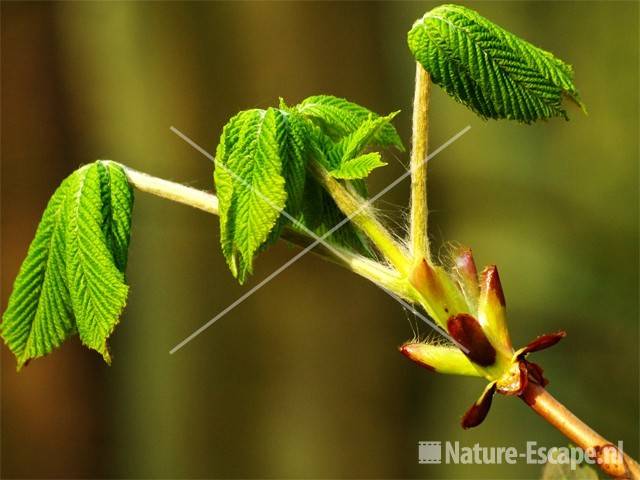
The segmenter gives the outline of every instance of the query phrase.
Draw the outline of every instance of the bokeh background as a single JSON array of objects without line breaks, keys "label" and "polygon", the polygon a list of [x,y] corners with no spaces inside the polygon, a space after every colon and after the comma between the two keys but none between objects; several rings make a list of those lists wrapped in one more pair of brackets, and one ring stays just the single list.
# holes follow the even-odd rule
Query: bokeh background
[{"label": "bokeh background", "polygon": [[[463,432],[457,422],[484,386],[479,380],[431,375],[398,355],[397,346],[412,335],[413,315],[364,280],[309,254],[175,355],[167,351],[293,255],[295,250],[280,244],[258,260],[256,274],[244,288],[233,282],[219,250],[216,217],[140,193],[136,198],[128,274],[131,290],[125,315],[112,340],[113,366],[109,367],[74,338],[48,358],[35,361],[17,375],[13,356],[2,346],[2,476],[21,478],[413,477],[436,478],[538,478],[540,466],[442,466],[417,464],[418,440],[458,440],[464,445],[523,446],[528,439],[547,447],[568,445],[564,438],[515,399],[497,398],[486,422],[479,429]],[[213,152],[223,123],[237,110],[274,105],[280,95],[292,104],[309,95],[332,92],[382,112],[403,109],[396,123],[405,140],[409,139],[414,66],[404,38],[413,21],[437,3],[224,2],[206,3],[2,3],[2,308],[49,196],[63,178],[84,162],[108,157],[145,172],[211,190],[212,164],[168,130],[174,125]],[[438,249],[450,239],[472,246],[480,263],[498,263],[507,295],[513,343],[520,345],[540,334],[562,328],[570,333],[564,342],[538,357],[551,380],[550,391],[609,439],[623,440],[627,451],[638,457],[639,394],[638,307],[638,2],[486,2],[470,4],[480,13],[572,63],[589,116],[570,110],[571,121],[555,120],[533,126],[481,120],[434,88],[431,143],[437,146],[468,124],[472,130],[430,163],[431,234]],[[397,223],[406,215],[407,182],[383,197],[380,207]],[[390,154],[390,165],[373,176],[372,190],[379,189],[406,170],[407,156]]]}]

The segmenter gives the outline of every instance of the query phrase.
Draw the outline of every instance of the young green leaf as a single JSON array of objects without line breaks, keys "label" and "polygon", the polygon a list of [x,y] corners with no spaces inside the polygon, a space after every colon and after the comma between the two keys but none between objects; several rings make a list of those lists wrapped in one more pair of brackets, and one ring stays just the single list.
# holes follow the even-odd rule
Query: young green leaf
[{"label": "young green leaf", "polygon": [[[233,245],[232,241],[235,223],[234,219],[235,205],[233,201],[234,195],[234,176],[225,168],[221,167],[214,170],[214,178],[219,204],[219,213],[221,248],[233,275],[237,277],[236,263],[229,261],[233,251]],[[240,112],[230,119],[223,129],[216,153],[216,161],[222,165],[224,160],[228,158],[239,141],[241,133],[245,130],[245,126],[256,114],[257,110],[250,110]]]},{"label": "young green leaf", "polygon": [[331,170],[338,167],[341,162],[343,149],[338,147],[338,142],[333,140],[318,126],[306,119],[307,125],[307,148],[308,154],[312,159],[320,164],[324,169]]},{"label": "young green leaf", "polygon": [[110,361],[106,343],[126,302],[128,288],[124,282],[124,269],[126,265],[130,231],[130,219],[134,196],[121,167],[111,161],[97,161],[78,170],[65,179],[49,201],[28,252],[17,277],[1,327],[2,337],[17,359],[19,368],[31,359],[48,354],[72,334],[78,332],[83,343],[101,353],[106,361]]},{"label": "young green leaf", "polygon": [[[402,148],[400,140],[390,121],[396,114],[381,117],[360,106],[335,97],[316,96],[291,109],[281,98],[278,109],[243,111],[232,118],[224,128],[217,148],[214,178],[218,195],[222,250],[232,273],[242,284],[252,270],[254,256],[278,239],[283,228],[293,222],[292,228],[305,231],[290,218],[297,218],[301,224],[320,235],[324,234],[345,218],[331,197],[323,190],[306,170],[307,163],[311,157],[361,195],[366,197],[366,186],[363,179],[375,168],[384,165],[378,153],[361,154],[363,150],[372,145],[392,145]],[[356,229],[347,224],[329,236],[328,240],[364,253],[369,253],[368,243]]]},{"label": "young green leaf", "polygon": [[[360,155],[371,143],[376,134],[387,125],[396,114],[396,112],[385,117],[369,118],[365,119],[355,131],[336,142],[330,139],[318,126],[312,125],[308,126],[309,136],[309,151],[313,158],[317,161],[336,178],[347,179],[363,179],[375,168],[386,165],[378,152],[371,152],[365,155]],[[358,182],[358,185],[353,185],[361,196],[366,196],[366,185],[362,182]]]},{"label": "young green leaf", "polygon": [[280,137],[280,153],[283,163],[282,169],[287,197],[285,208],[286,214],[281,214],[265,242],[260,247],[258,251],[262,251],[277,241],[285,227],[292,223],[292,219],[300,215],[304,198],[304,191],[307,178],[306,170],[308,133],[307,123],[304,119],[294,112],[288,110],[281,98],[279,103],[287,110],[281,110],[285,123],[284,138]]},{"label": "young green leaf", "polygon": [[307,158],[308,128],[306,122],[296,113],[283,112],[286,128],[286,135],[285,140],[281,146],[281,153],[283,160],[283,171],[286,182],[287,198],[286,208],[288,213],[295,216],[300,212],[303,200],[303,196],[306,179],[306,164]]},{"label": "young green leaf", "polygon": [[360,179],[365,178],[376,168],[386,165],[386,163],[382,161],[379,152],[372,152],[344,161],[336,168],[328,172],[335,178],[344,179]]},{"label": "young green leaf", "polygon": [[442,5],[432,10],[414,24],[408,35],[409,46],[417,61],[430,73],[432,80],[458,101],[464,104],[483,118],[513,119],[526,123],[558,116],[568,118],[561,102],[566,95],[582,107],[577,91],[573,83],[573,73],[571,67],[547,52],[530,44],[489,21],[472,10],[458,5]]},{"label": "young green leaf", "polygon": [[284,114],[276,109],[270,108],[266,110],[249,110],[236,115],[225,127],[217,150],[214,176],[219,202],[222,249],[232,272],[242,284],[252,270],[253,259],[256,252],[267,239],[276,225],[287,199],[287,194],[283,172],[283,146],[287,133]]},{"label": "young green leaf", "polygon": [[370,145],[375,137],[385,126],[389,125],[391,120],[399,113],[395,112],[385,117],[368,118],[362,122],[358,128],[353,132],[339,141],[335,147],[340,160],[340,164],[351,160],[361,153],[366,147]]},{"label": "young green leaf", "polygon": [[[318,95],[307,98],[295,107],[300,114],[312,121],[320,127],[334,140],[338,140],[355,132],[368,119],[378,119],[378,115],[361,106],[341,98],[328,95]],[[404,152],[404,146],[395,128],[387,121],[373,137],[371,144],[383,147],[394,147]]]}]

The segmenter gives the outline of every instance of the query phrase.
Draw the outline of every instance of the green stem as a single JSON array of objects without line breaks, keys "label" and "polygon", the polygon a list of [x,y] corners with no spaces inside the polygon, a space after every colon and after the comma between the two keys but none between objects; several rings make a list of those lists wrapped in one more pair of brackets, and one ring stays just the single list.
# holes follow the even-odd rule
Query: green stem
[{"label": "green stem", "polygon": [[210,193],[203,191],[174,182],[149,175],[138,171],[121,164],[117,164],[124,170],[131,185],[142,191],[179,203],[216,215],[218,215],[218,200],[216,196]]},{"label": "green stem", "polygon": [[410,236],[411,252],[416,263],[425,258],[429,262],[431,261],[428,235],[427,170],[429,115],[430,79],[428,72],[418,63],[416,63],[415,92],[414,97],[413,112],[412,149],[410,164],[411,172],[411,199]]}]

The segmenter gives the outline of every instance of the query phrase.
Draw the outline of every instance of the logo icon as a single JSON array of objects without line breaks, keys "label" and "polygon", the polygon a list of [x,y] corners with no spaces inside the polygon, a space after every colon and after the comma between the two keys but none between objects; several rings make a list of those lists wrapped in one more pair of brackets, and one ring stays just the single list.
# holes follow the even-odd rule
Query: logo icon
[{"label": "logo icon", "polygon": [[439,441],[434,441],[430,442],[424,441],[420,441],[418,444],[418,460],[419,464],[441,464],[442,451],[441,442]]}]

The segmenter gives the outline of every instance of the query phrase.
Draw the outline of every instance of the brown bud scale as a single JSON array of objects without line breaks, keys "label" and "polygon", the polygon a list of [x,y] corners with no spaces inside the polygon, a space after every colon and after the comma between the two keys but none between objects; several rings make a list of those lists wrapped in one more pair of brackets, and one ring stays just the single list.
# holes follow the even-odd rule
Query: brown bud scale
[{"label": "brown bud scale", "polygon": [[489,341],[477,320],[471,315],[464,313],[460,313],[449,318],[447,324],[447,328],[449,332],[454,339],[468,350],[467,357],[472,361],[481,366],[489,366],[495,364],[496,355],[496,351]]}]

